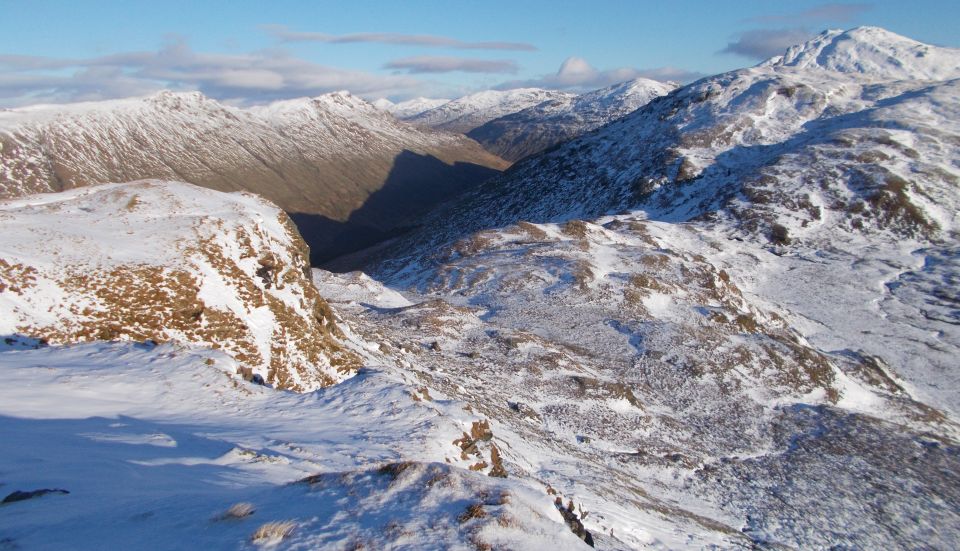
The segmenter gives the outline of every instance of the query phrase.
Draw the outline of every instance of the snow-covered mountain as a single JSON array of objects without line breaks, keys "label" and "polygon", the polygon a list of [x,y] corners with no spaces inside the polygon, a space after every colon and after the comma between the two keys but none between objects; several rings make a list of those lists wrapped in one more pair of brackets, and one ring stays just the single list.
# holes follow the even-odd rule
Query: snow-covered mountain
[{"label": "snow-covered mountain", "polygon": [[[367,338],[404,340],[415,326],[436,353],[411,364],[429,384],[474,403],[496,421],[509,468],[578,495],[592,515],[584,523],[593,533],[614,532],[608,547],[910,547],[920,540],[933,548],[949,548],[957,538],[957,479],[960,412],[960,314],[952,284],[959,280],[960,169],[960,51],[929,46],[895,49],[886,60],[867,54],[912,41],[875,28],[825,34],[789,52],[818,52],[815,63],[798,66],[776,60],[687,85],[592,133],[515,165],[509,172],[443,209],[389,251],[369,251],[375,278],[420,299],[416,307],[388,310],[342,305],[346,318]],[[320,287],[336,302],[341,275]],[[669,542],[679,532],[691,538],[685,543]]]},{"label": "snow-covered mountain", "polygon": [[221,349],[267,382],[281,388],[308,391],[343,380],[360,366],[359,357],[345,348],[332,311],[305,274],[309,267],[306,246],[284,212],[250,193],[227,194],[182,183],[145,181],[132,183],[100,185],[0,202],[0,336],[61,344],[99,340],[166,341]]},{"label": "snow-covered mountain", "polygon": [[[5,383],[0,393],[3,486],[0,531],[4,547],[96,549],[138,547],[173,550],[199,545],[213,549],[300,547],[475,549],[490,547],[566,549],[585,545],[568,526],[543,484],[508,476],[488,420],[472,412],[468,404],[424,387],[413,373],[396,367],[406,354],[367,340],[338,319],[309,278],[305,245],[284,212],[249,192],[223,193],[183,183],[154,181],[106,184],[0,202],[0,375]],[[377,304],[407,304],[399,294],[384,293]],[[256,374],[271,386],[257,385]]]},{"label": "snow-covered mountain", "polygon": [[[1,481],[16,501],[3,505],[0,542],[26,548],[127,548],[149,541],[157,548],[208,547],[519,549],[584,548],[587,538],[599,549],[952,549],[960,538],[960,319],[955,282],[960,281],[960,106],[959,51],[927,46],[919,59],[906,39],[874,28],[827,34],[789,51],[817,52],[816,63],[795,66],[778,59],[680,87],[610,124],[515,165],[510,171],[424,218],[422,228],[366,254],[372,274],[312,271],[316,294],[330,302],[320,326],[339,329],[333,342],[365,367],[339,384],[301,395],[247,384],[236,374],[243,357],[217,339],[196,341],[222,350],[168,344],[103,342],[34,348],[17,327],[0,344]],[[279,212],[250,197],[155,182],[81,190],[17,200],[0,212],[2,282],[0,302],[41,328],[53,313],[74,324],[101,314],[100,294],[129,295],[118,311],[158,317],[178,331],[180,307],[141,309],[137,296],[170,285],[127,285],[110,275],[119,264],[163,275],[180,270],[201,282],[184,288],[205,301],[222,257],[238,274],[210,294],[295,305],[306,282],[286,282],[304,264],[279,250],[280,272],[258,254],[273,235],[285,235]],[[305,113],[282,103],[256,116],[295,135]],[[265,308],[243,313],[253,335],[265,335]],[[868,74],[845,61],[874,59]],[[885,61],[869,52],[891,51]]]},{"label": "snow-covered mountain", "polygon": [[858,73],[867,78],[882,80],[948,80],[960,77],[956,50],[928,45],[877,27],[860,27],[848,31],[834,30],[826,31],[806,43],[789,48],[784,55],[769,60],[764,64],[785,67],[818,68],[847,73]]},{"label": "snow-covered mountain", "polygon": [[493,120],[468,132],[468,136],[476,140],[488,150],[507,160],[516,161],[600,127],[637,109],[654,98],[669,93],[677,85],[641,78],[632,80],[576,96],[563,96]]},{"label": "snow-covered mountain", "polygon": [[668,93],[677,85],[640,78],[580,95],[565,92],[536,89],[521,89],[505,91],[485,91],[453,100],[441,100],[418,98],[395,104],[385,99],[374,103],[378,108],[413,124],[466,134],[494,154],[509,161],[515,161],[601,126],[635,110],[655,97]]},{"label": "snow-covered mountain", "polygon": [[428,110],[436,108],[451,101],[447,99],[440,99],[420,97],[396,103],[391,102],[385,99],[376,100],[373,104],[379,109],[386,111],[392,114],[397,118],[403,120],[413,117]]},{"label": "snow-covered mountain", "polygon": [[[437,214],[431,230],[407,241],[415,246],[426,236],[435,245],[484,228],[501,227],[520,220],[541,221],[591,217],[626,209],[642,209],[651,220],[680,221],[719,219],[739,231],[783,242],[783,225],[792,241],[845,234],[862,235],[911,236],[933,240],[948,239],[956,226],[955,170],[958,80],[892,80],[887,77],[812,67],[783,66],[776,58],[768,63],[700,80],[654,100],[638,110],[597,131],[544,154],[528,159]],[[960,65],[960,51],[926,45],[947,73]],[[867,42],[858,49],[871,50],[876,31],[869,29],[825,36],[860,37]],[[906,59],[888,60],[888,65],[898,70],[915,59],[912,54]],[[823,36],[791,50],[811,49]],[[832,65],[829,56],[820,55],[822,66]]]},{"label": "snow-covered mountain", "polygon": [[480,92],[445,102],[435,107],[408,117],[399,117],[408,122],[419,126],[460,133],[466,133],[490,121],[547,101],[574,97],[574,95],[566,92],[531,88],[520,88],[506,91],[490,90]]},{"label": "snow-covered mountain", "polygon": [[[9,110],[0,113],[0,197],[15,197],[33,193],[57,191],[96,183],[121,182],[150,178],[185,181],[220,191],[250,191],[263,195],[294,216],[315,253],[322,258],[369,242],[350,243],[361,235],[374,242],[379,234],[404,226],[430,206],[447,199],[508,165],[465,137],[415,128],[345,92],[288,101],[246,110],[226,106],[199,94],[162,92],[147,98]],[[392,200],[389,209],[376,208],[379,193],[416,198],[408,201]]]}]

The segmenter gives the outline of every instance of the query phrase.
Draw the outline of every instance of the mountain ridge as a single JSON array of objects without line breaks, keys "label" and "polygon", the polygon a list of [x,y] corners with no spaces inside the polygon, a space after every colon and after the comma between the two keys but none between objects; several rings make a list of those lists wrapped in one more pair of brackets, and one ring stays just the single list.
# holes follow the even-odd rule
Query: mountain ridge
[{"label": "mountain ridge", "polygon": [[[439,186],[435,198],[420,192],[420,199],[429,206],[459,193],[508,165],[466,137],[408,126],[349,93],[334,93],[314,98],[295,99],[246,110],[223,105],[198,93],[176,93],[165,91],[143,98],[11,110],[0,113],[0,197],[14,197],[32,193],[54,191],[90,184],[153,178],[186,181],[221,191],[247,190],[259,193],[290,213],[325,221],[323,231],[303,233],[317,256],[340,240],[349,241],[351,230],[381,232],[406,226],[420,212],[421,204],[403,204],[376,219],[350,219],[372,195],[388,184],[427,189]],[[396,160],[414,156],[432,169],[417,175]]]},{"label": "mountain ridge", "polygon": [[509,113],[513,113],[549,100],[574,96],[572,93],[535,88],[521,88],[504,91],[494,90],[482,91],[452,100],[404,119],[411,124],[464,134],[489,121]]},{"label": "mountain ridge", "polygon": [[[395,285],[423,285],[435,268],[458,259],[459,250],[484,232],[523,223],[564,223],[627,212],[645,220],[676,224],[692,224],[719,236],[717,242],[743,242],[786,258],[825,255],[820,277],[846,289],[857,277],[839,266],[864,246],[889,263],[880,280],[896,286],[899,274],[913,272],[915,262],[937,265],[955,243],[960,205],[956,187],[960,179],[952,160],[958,157],[960,81],[876,81],[857,72],[846,73],[820,68],[758,66],[707,78],[681,88],[596,131],[514,165],[509,172],[448,205],[426,223],[432,231],[410,234],[369,264],[375,275]],[[853,326],[864,332],[894,331],[895,323],[844,320],[851,329],[840,338],[817,329],[817,339],[883,356],[914,388],[923,401],[956,414],[954,391],[927,380],[930,370],[947,370],[949,350],[960,349],[960,343],[928,336],[891,348],[883,338],[856,336]],[[952,335],[953,328],[914,312],[910,318],[915,335]],[[926,274],[913,281],[927,281],[912,299],[940,304]],[[805,315],[832,327],[831,314],[799,307]],[[782,291],[768,286],[762,292],[786,300]],[[864,306],[851,303],[846,307],[860,312]],[[937,316],[948,320],[956,316],[945,311]],[[863,320],[875,319],[862,311]]]},{"label": "mountain ridge", "polygon": [[657,96],[664,95],[676,87],[675,83],[666,83],[642,78],[638,78],[575,96],[565,96],[544,102],[490,121],[467,132],[467,136],[476,140],[488,150],[510,161],[515,161],[550,148],[562,142],[598,128],[637,109]]}]

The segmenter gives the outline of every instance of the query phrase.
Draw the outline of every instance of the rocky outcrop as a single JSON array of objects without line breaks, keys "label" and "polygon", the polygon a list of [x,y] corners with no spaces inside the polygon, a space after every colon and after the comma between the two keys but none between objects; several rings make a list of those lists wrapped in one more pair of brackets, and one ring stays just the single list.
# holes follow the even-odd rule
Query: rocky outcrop
[{"label": "rocky outcrop", "polygon": [[360,365],[355,355],[343,348],[334,314],[309,279],[308,249],[285,213],[250,193],[226,194],[181,183],[144,181],[127,184],[112,184],[0,203],[0,307],[0,334],[25,336],[56,344],[101,340],[170,341],[222,349],[268,383],[280,388],[305,391],[332,384],[351,374]]}]

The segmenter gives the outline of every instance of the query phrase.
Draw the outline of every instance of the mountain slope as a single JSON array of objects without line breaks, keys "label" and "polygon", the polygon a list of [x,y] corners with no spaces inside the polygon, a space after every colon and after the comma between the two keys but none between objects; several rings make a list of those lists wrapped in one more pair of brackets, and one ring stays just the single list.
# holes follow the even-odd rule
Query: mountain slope
[{"label": "mountain slope", "polygon": [[[595,132],[523,163],[436,215],[429,232],[412,236],[394,248],[399,258],[381,263],[377,272],[386,277],[405,277],[419,261],[443,261],[443,246],[475,231],[503,226],[521,220],[537,222],[588,218],[634,208],[649,220],[694,223],[715,229],[727,239],[743,239],[789,256],[829,255],[837,262],[824,262],[822,275],[846,289],[849,272],[838,263],[853,262],[866,248],[888,265],[879,279],[899,288],[898,278],[927,264],[935,266],[955,248],[960,208],[956,160],[960,155],[960,81],[877,81],[859,73],[766,64],[705,79],[680,89]],[[865,348],[914,373],[909,377],[932,403],[957,413],[955,391],[928,380],[930,367],[954,381],[949,358],[960,343],[936,335],[953,335],[954,329],[923,315],[919,309],[911,322],[920,334],[933,330],[918,341],[903,337],[902,347],[890,347],[886,317],[869,324],[833,324],[830,312],[807,313],[823,324],[850,329],[839,341]],[[958,51],[939,49],[935,55],[941,59],[960,60]],[[793,300],[784,292],[765,287],[781,300]],[[922,300],[935,300],[933,288],[925,287]],[[857,335],[866,330],[877,337]]]},{"label": "mountain slope", "polygon": [[282,388],[306,391],[338,382],[359,368],[359,357],[345,349],[332,311],[304,274],[309,265],[305,245],[286,215],[274,206],[251,194],[226,194],[181,183],[146,181],[97,186],[0,202],[0,336],[33,338],[56,344],[101,340],[168,341],[220,348],[268,382]]},{"label": "mountain slope", "polygon": [[[33,193],[58,191],[92,184],[152,178],[185,181],[220,191],[250,191],[262,195],[296,217],[299,224],[306,219],[302,232],[319,259],[335,254],[355,235],[388,233],[406,225],[424,210],[487,178],[507,165],[466,138],[418,129],[399,122],[365,102],[344,92],[307,99],[291,100],[248,111],[229,107],[196,93],[182,94],[163,92],[148,98],[61,106],[24,108],[0,113],[0,197],[15,197]],[[362,209],[371,196],[384,189],[410,190],[418,200],[394,204],[391,212],[368,216]],[[347,246],[359,247],[370,243],[362,241]]]},{"label": "mountain slope", "polygon": [[[628,208],[641,208],[650,219],[670,221],[724,218],[728,224],[756,236],[775,238],[773,224],[790,225],[799,237],[831,233],[909,235],[935,240],[948,237],[956,226],[955,171],[958,81],[876,81],[860,74],[766,64],[704,79],[656,99],[635,112],[594,133],[572,141],[554,151],[526,160],[438,214],[427,237],[434,245],[483,228],[503,226],[519,220],[542,221],[589,217]],[[950,49],[936,49],[938,56],[958,64],[960,54]],[[485,204],[499,204],[497,209],[482,209]]]},{"label": "mountain slope", "polygon": [[502,91],[491,90],[480,92],[452,100],[404,119],[408,122],[419,126],[460,133],[466,133],[492,120],[547,101],[575,97],[570,93],[532,88],[525,88]]},{"label": "mountain slope", "polygon": [[468,132],[468,136],[476,140],[488,150],[507,160],[516,161],[604,125],[635,110],[656,97],[669,93],[676,85],[640,78],[573,97],[557,98],[493,120]]},{"label": "mountain slope", "polygon": [[[437,252],[443,257],[436,266],[411,266],[405,277],[388,281],[413,304],[399,303],[383,285],[359,275],[317,273],[318,286],[354,332],[381,346],[402,371],[413,372],[432,396],[440,393],[471,404],[471,410],[489,418],[510,477],[539,480],[589,513],[583,523],[594,534],[606,535],[597,548],[825,548],[840,544],[861,548],[909,548],[920,539],[933,548],[948,548],[956,536],[960,426],[943,411],[916,400],[922,393],[886,351],[907,345],[906,358],[921,353],[927,344],[908,344],[913,339],[929,339],[930,329],[917,325],[909,309],[924,303],[886,299],[871,312],[884,281],[883,259],[858,259],[842,273],[826,271],[809,256],[781,263],[776,254],[695,225],[648,221],[628,213],[585,222],[516,225],[479,232]],[[843,310],[850,320],[835,316],[830,322],[831,346],[819,346],[806,338],[812,322],[794,314],[798,301],[806,301],[816,312]],[[881,334],[888,348],[877,355],[863,350],[864,335],[843,341],[843,324]],[[927,363],[926,379],[947,389],[956,389],[956,370],[941,370]],[[789,301],[773,302],[769,290],[758,297],[757,279],[790,290]],[[954,342],[941,360],[956,352],[956,330],[941,339]],[[881,316],[891,319],[879,327],[871,321]],[[912,518],[938,519],[918,524]]]},{"label": "mountain slope", "polygon": [[[960,82],[953,71],[960,63],[958,51],[927,46],[945,81],[864,74],[818,53],[818,63],[801,68],[772,62],[698,81],[657,99],[601,129],[514,165],[507,173],[438,212],[424,224],[432,230],[410,234],[370,265],[373,276],[410,297],[414,307],[370,308],[371,300],[340,301],[341,275],[320,284],[356,330],[370,338],[431,351],[408,363],[431,385],[468,401],[498,422],[494,429],[506,442],[505,465],[583,500],[588,530],[620,534],[610,547],[668,546],[669,533],[688,534],[690,547],[751,548],[913,548],[918,540],[933,548],[950,548],[956,539],[957,469],[960,429],[960,309],[951,285],[960,279],[958,231],[960,220]],[[873,51],[888,41],[884,34],[851,31],[855,52]],[[935,74],[908,55],[885,62],[908,75]],[[796,49],[814,52],[821,37]]]}]

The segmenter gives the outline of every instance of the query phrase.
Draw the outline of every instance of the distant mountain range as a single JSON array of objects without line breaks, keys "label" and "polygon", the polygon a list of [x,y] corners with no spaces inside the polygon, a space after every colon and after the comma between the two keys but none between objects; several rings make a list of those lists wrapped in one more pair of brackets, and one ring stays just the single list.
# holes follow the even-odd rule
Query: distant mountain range
[{"label": "distant mountain range", "polygon": [[452,100],[444,99],[435,99],[421,97],[401,102],[394,103],[386,99],[380,99],[373,102],[373,105],[379,109],[389,112],[399,119],[404,120],[445,104]]},{"label": "distant mountain range", "polygon": [[675,84],[640,78],[577,96],[561,96],[490,121],[467,132],[467,136],[471,137],[491,152],[507,160],[516,161],[549,148],[602,126],[628,114],[659,96],[665,95],[675,88]]},{"label": "distant mountain range", "polygon": [[[522,88],[504,91],[490,90],[476,93],[441,103],[437,106],[416,112],[421,107],[426,107],[430,104],[424,100],[415,100],[409,104],[399,104],[400,108],[394,107],[395,114],[403,120],[418,126],[460,133],[466,133],[490,121],[505,115],[511,114],[547,101],[575,97],[572,93],[534,88]],[[402,115],[405,110],[410,115]]]},{"label": "distant mountain range", "polygon": [[497,173],[508,165],[465,137],[409,126],[347,92],[287,101],[245,110],[223,105],[198,93],[163,92],[147,98],[56,106],[39,106],[0,112],[0,197],[16,197],[32,193],[57,191],[99,183],[122,182],[146,178],[184,181],[221,191],[251,191],[271,200],[296,218],[318,261],[369,245],[410,225],[424,211]]},{"label": "distant mountain range", "polygon": [[453,100],[417,98],[395,104],[385,99],[375,101],[374,105],[400,119],[420,126],[464,133],[481,144],[488,151],[509,161],[515,161],[539,152],[604,125],[633,111],[660,95],[664,95],[676,88],[676,84],[638,78],[580,95],[563,92],[535,89],[524,89],[505,91],[487,91],[466,96]]}]

